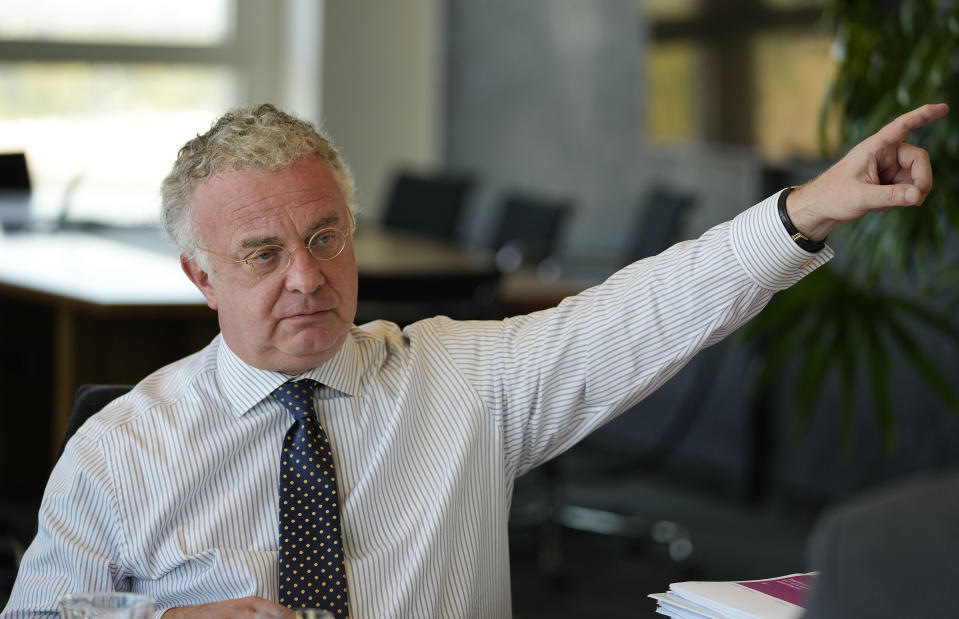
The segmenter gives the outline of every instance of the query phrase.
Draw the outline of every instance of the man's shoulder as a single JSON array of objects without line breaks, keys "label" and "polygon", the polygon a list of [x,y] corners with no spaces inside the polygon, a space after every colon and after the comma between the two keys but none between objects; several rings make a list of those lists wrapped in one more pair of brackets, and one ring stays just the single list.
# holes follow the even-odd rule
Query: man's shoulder
[{"label": "man's shoulder", "polygon": [[455,322],[444,316],[436,316],[421,319],[401,327],[396,323],[386,320],[376,320],[354,327],[351,332],[350,336],[359,350],[368,354],[372,352],[379,351],[387,355],[399,354],[414,345],[420,345],[434,338],[437,333],[443,331],[443,325],[449,322]]},{"label": "man's shoulder", "polygon": [[382,320],[373,321],[353,328],[350,335],[353,360],[363,373],[376,368],[392,367],[396,368],[428,363],[435,358],[448,356],[446,336],[450,330],[457,330],[451,325],[462,324],[443,316],[437,316],[422,319],[401,327],[393,322]]},{"label": "man's shoulder", "polygon": [[187,403],[196,400],[200,393],[216,388],[216,350],[221,343],[219,337],[202,349],[158,369],[131,387],[129,391],[106,404],[102,409],[91,416],[77,432],[85,440],[100,441],[108,433],[122,431],[137,425],[144,419],[156,416],[177,415],[180,409],[188,409]]},{"label": "man's shoulder", "polygon": [[478,337],[484,337],[491,333],[500,334],[503,325],[502,321],[488,320],[458,320],[441,315],[421,319],[401,327],[395,323],[384,320],[376,320],[353,328],[351,335],[353,339],[360,348],[369,349],[380,347],[392,354],[415,347],[422,349],[435,347],[446,348],[449,343],[464,338],[470,339]]},{"label": "man's shoulder", "polygon": [[358,325],[354,325],[349,335],[359,344],[372,343],[389,340],[396,337],[401,334],[401,329],[396,323],[383,319],[379,319]]}]

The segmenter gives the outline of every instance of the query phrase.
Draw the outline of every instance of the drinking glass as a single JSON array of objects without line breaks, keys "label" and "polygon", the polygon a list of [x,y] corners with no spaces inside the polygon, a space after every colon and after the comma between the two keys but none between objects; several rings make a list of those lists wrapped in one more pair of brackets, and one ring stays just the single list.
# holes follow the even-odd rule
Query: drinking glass
[{"label": "drinking glass", "polygon": [[311,608],[303,608],[299,609],[295,609],[296,613],[297,619],[334,619],[334,614],[328,610]]},{"label": "drinking glass", "polygon": [[155,611],[154,602],[148,597],[130,593],[79,593],[65,596],[59,600],[60,611],[62,619],[150,619]]}]

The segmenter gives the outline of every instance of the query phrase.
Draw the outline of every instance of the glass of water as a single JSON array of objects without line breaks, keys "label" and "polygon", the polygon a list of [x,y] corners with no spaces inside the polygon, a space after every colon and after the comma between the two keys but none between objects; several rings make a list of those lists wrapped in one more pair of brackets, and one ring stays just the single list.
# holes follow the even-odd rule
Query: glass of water
[{"label": "glass of water", "polygon": [[148,597],[130,593],[79,593],[65,596],[58,601],[62,619],[151,619],[155,611],[154,602]]}]

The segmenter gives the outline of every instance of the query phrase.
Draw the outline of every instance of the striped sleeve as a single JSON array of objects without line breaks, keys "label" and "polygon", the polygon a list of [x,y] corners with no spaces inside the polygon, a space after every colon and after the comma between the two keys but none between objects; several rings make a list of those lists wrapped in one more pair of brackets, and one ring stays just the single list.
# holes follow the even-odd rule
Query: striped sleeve
[{"label": "striped sleeve", "polygon": [[776,291],[787,288],[830,258],[831,249],[812,256],[798,247],[787,234],[776,214],[776,196],[771,196],[731,221],[714,227],[697,240],[681,242],[661,254],[637,262],[617,272],[604,283],[563,301],[558,307],[496,323],[433,323],[440,330],[456,363],[496,417],[502,436],[507,469],[515,477],[562,452],[603,424],[649,395],[675,374],[702,348],[716,343],[761,311]]},{"label": "striped sleeve", "polygon": [[58,598],[65,593],[83,591],[129,591],[129,576],[116,561],[125,554],[125,534],[119,521],[110,465],[104,457],[100,446],[77,435],[70,443],[51,475],[39,513],[37,536],[23,557],[17,582],[10,598],[20,600],[20,609],[10,616],[35,617],[56,616],[48,610],[56,607]]},{"label": "striped sleeve", "polygon": [[817,253],[810,253],[800,248],[787,233],[778,215],[778,192],[752,208],[741,213],[733,220],[731,229],[732,247],[740,264],[749,276],[760,286],[770,290],[782,290],[796,283],[808,274],[829,260],[833,255],[833,250],[828,247]]}]

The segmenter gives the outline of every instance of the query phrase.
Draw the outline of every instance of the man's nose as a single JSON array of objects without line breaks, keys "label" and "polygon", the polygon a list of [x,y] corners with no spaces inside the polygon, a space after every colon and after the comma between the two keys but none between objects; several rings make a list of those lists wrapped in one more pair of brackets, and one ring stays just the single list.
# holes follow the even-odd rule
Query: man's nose
[{"label": "man's nose", "polygon": [[308,294],[314,292],[326,282],[323,273],[323,261],[316,259],[305,247],[301,247],[292,252],[290,265],[284,273],[286,288],[292,291]]}]

